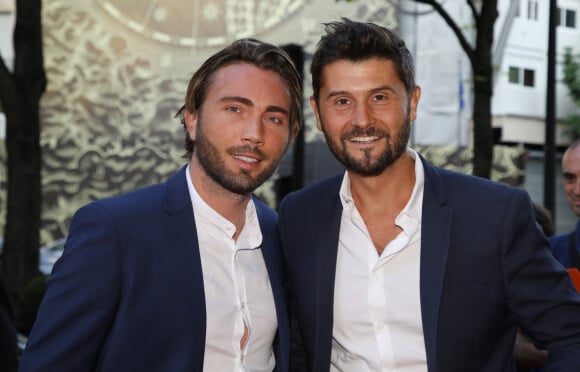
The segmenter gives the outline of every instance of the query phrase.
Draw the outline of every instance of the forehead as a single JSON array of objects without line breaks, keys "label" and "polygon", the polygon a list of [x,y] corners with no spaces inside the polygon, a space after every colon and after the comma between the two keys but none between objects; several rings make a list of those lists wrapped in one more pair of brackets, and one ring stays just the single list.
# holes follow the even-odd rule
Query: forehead
[{"label": "forehead", "polygon": [[270,70],[262,69],[253,64],[245,62],[239,62],[227,65],[220,68],[214,72],[209,83],[208,90],[224,89],[237,90],[241,89],[246,92],[254,91],[255,84],[263,84],[267,83],[273,89],[280,89],[287,90],[286,83],[282,77],[277,72]]},{"label": "forehead", "polygon": [[383,58],[371,58],[359,61],[341,60],[333,62],[325,66],[322,70],[321,89],[348,91],[367,88],[384,85],[405,87],[398,74],[396,67],[393,61]]},{"label": "forehead", "polygon": [[580,146],[576,146],[575,148],[566,151],[562,160],[562,166],[564,172],[573,173],[580,175]]}]

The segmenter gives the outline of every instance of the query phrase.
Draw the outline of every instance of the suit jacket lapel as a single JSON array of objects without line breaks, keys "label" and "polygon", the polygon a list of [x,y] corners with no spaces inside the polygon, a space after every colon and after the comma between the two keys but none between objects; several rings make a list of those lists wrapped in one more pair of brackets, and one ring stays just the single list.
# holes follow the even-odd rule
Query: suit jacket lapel
[{"label": "suit jacket lapel", "polygon": [[289,324],[282,275],[283,272],[280,253],[280,245],[277,233],[276,220],[268,217],[260,202],[254,199],[259,222],[263,237],[263,241],[261,250],[268,273],[274,299],[278,324],[277,334],[278,350],[278,356],[277,365],[283,367],[277,367],[277,371],[286,371],[285,366],[289,364],[290,337]]},{"label": "suit jacket lapel", "polygon": [[432,372],[438,371],[437,364],[437,345],[438,317],[450,240],[452,217],[452,209],[444,206],[447,196],[441,177],[437,170],[422,159],[425,171],[425,183],[422,216],[421,256],[420,267],[420,291],[422,319],[427,358],[428,370]]},{"label": "suit jacket lapel", "polygon": [[[422,215],[422,226],[420,276],[420,288],[422,321],[426,348],[428,371],[437,372],[437,346],[438,316],[451,234],[452,210],[445,206],[447,196],[445,188],[437,169],[429,164],[421,157],[425,172],[425,184]],[[317,299],[316,314],[316,336],[313,366],[313,370],[328,370],[328,362],[331,356],[335,273],[342,208],[339,196],[339,190],[342,178],[338,176],[325,195],[319,195],[325,201],[320,208],[318,241],[312,246],[316,248],[315,256],[317,267],[317,278],[315,282]]]},{"label": "suit jacket lapel", "polygon": [[317,241],[312,244],[315,248],[316,274],[315,286],[317,303],[316,308],[316,336],[313,366],[313,370],[318,371],[328,370],[331,353],[333,321],[334,289],[337,257],[342,206],[339,196],[339,189],[343,177],[337,177],[336,182],[331,184],[331,188],[327,194],[321,196],[325,201],[321,206],[319,220],[320,224],[316,227],[319,231]]},{"label": "suit jacket lapel", "polygon": [[165,213],[163,221],[166,238],[168,254],[172,255],[176,278],[181,281],[184,295],[182,300],[191,310],[192,322],[184,322],[184,326],[191,325],[193,345],[191,345],[192,357],[198,370],[203,370],[203,359],[205,347],[206,321],[205,302],[202,267],[192,205],[186,180],[186,167],[183,167],[180,171],[169,179],[166,184],[166,192],[164,201]]}]

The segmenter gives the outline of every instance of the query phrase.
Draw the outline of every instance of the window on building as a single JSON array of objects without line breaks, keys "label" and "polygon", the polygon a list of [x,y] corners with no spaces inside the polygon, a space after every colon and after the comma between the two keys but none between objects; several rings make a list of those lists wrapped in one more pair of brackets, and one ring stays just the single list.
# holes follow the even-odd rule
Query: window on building
[{"label": "window on building", "polygon": [[538,0],[528,0],[527,5],[527,18],[531,20],[537,20],[538,18]]},{"label": "window on building", "polygon": [[533,87],[534,85],[534,80],[535,74],[534,70],[528,69],[524,69],[523,80],[523,84],[524,86]]},{"label": "window on building", "polygon": [[535,87],[535,71],[531,69],[522,68],[513,66],[510,66],[508,72],[508,79],[509,83],[521,85],[528,87]]},{"label": "window on building", "polygon": [[515,83],[515,84],[519,83],[519,72],[520,72],[519,68],[510,66],[509,68],[508,77],[508,81],[511,83]]},{"label": "window on building", "polygon": [[566,17],[566,27],[572,28],[576,28],[576,12],[573,10],[567,10]]},{"label": "window on building", "polygon": [[557,15],[557,25],[560,26],[568,28],[576,28],[576,11],[574,10],[562,8],[558,8]]}]

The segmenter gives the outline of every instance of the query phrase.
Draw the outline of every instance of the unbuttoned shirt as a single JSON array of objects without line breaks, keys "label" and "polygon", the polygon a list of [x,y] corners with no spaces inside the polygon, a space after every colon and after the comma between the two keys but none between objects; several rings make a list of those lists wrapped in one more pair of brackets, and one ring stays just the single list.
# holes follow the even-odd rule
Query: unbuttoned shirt
[{"label": "unbuttoned shirt", "polygon": [[[204,360],[204,371],[249,371],[253,372],[272,371],[275,365],[275,358],[273,352],[273,343],[277,328],[277,320],[274,301],[268,274],[260,247],[262,242],[262,236],[254,203],[250,200],[247,206],[244,226],[237,240],[234,240],[235,226],[205,203],[195,189],[191,181],[188,168],[186,173],[189,190],[193,206],[203,274],[206,309],[206,330]],[[244,323],[247,327],[249,336],[244,347],[239,346],[244,333]]]},{"label": "unbuttoned shirt", "polygon": [[388,244],[379,256],[365,224],[353,201],[348,173],[344,176],[340,191],[340,196],[343,208],[340,230],[334,293],[334,312],[331,371],[373,371],[426,372],[427,368],[421,315],[419,282],[420,278],[421,215],[424,185],[424,168],[415,150],[407,149],[415,161],[416,180],[410,199],[394,221],[403,231]]}]

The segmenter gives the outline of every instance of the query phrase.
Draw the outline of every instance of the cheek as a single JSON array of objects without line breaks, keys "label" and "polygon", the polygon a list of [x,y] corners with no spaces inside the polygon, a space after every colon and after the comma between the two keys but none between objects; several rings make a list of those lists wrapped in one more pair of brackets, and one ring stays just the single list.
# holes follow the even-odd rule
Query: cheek
[{"label": "cheek", "polygon": [[275,125],[271,123],[263,123],[260,129],[264,141],[264,145],[271,148],[285,146],[290,140],[290,131],[288,125]]},{"label": "cheek", "polygon": [[346,128],[351,121],[351,117],[343,112],[330,112],[320,116],[319,129],[328,134],[336,133],[340,133]]},{"label": "cheek", "polygon": [[289,144],[290,140],[289,133],[287,127],[282,131],[274,131],[274,133],[271,133],[269,142],[271,150],[277,152],[283,153],[287,148]]}]

